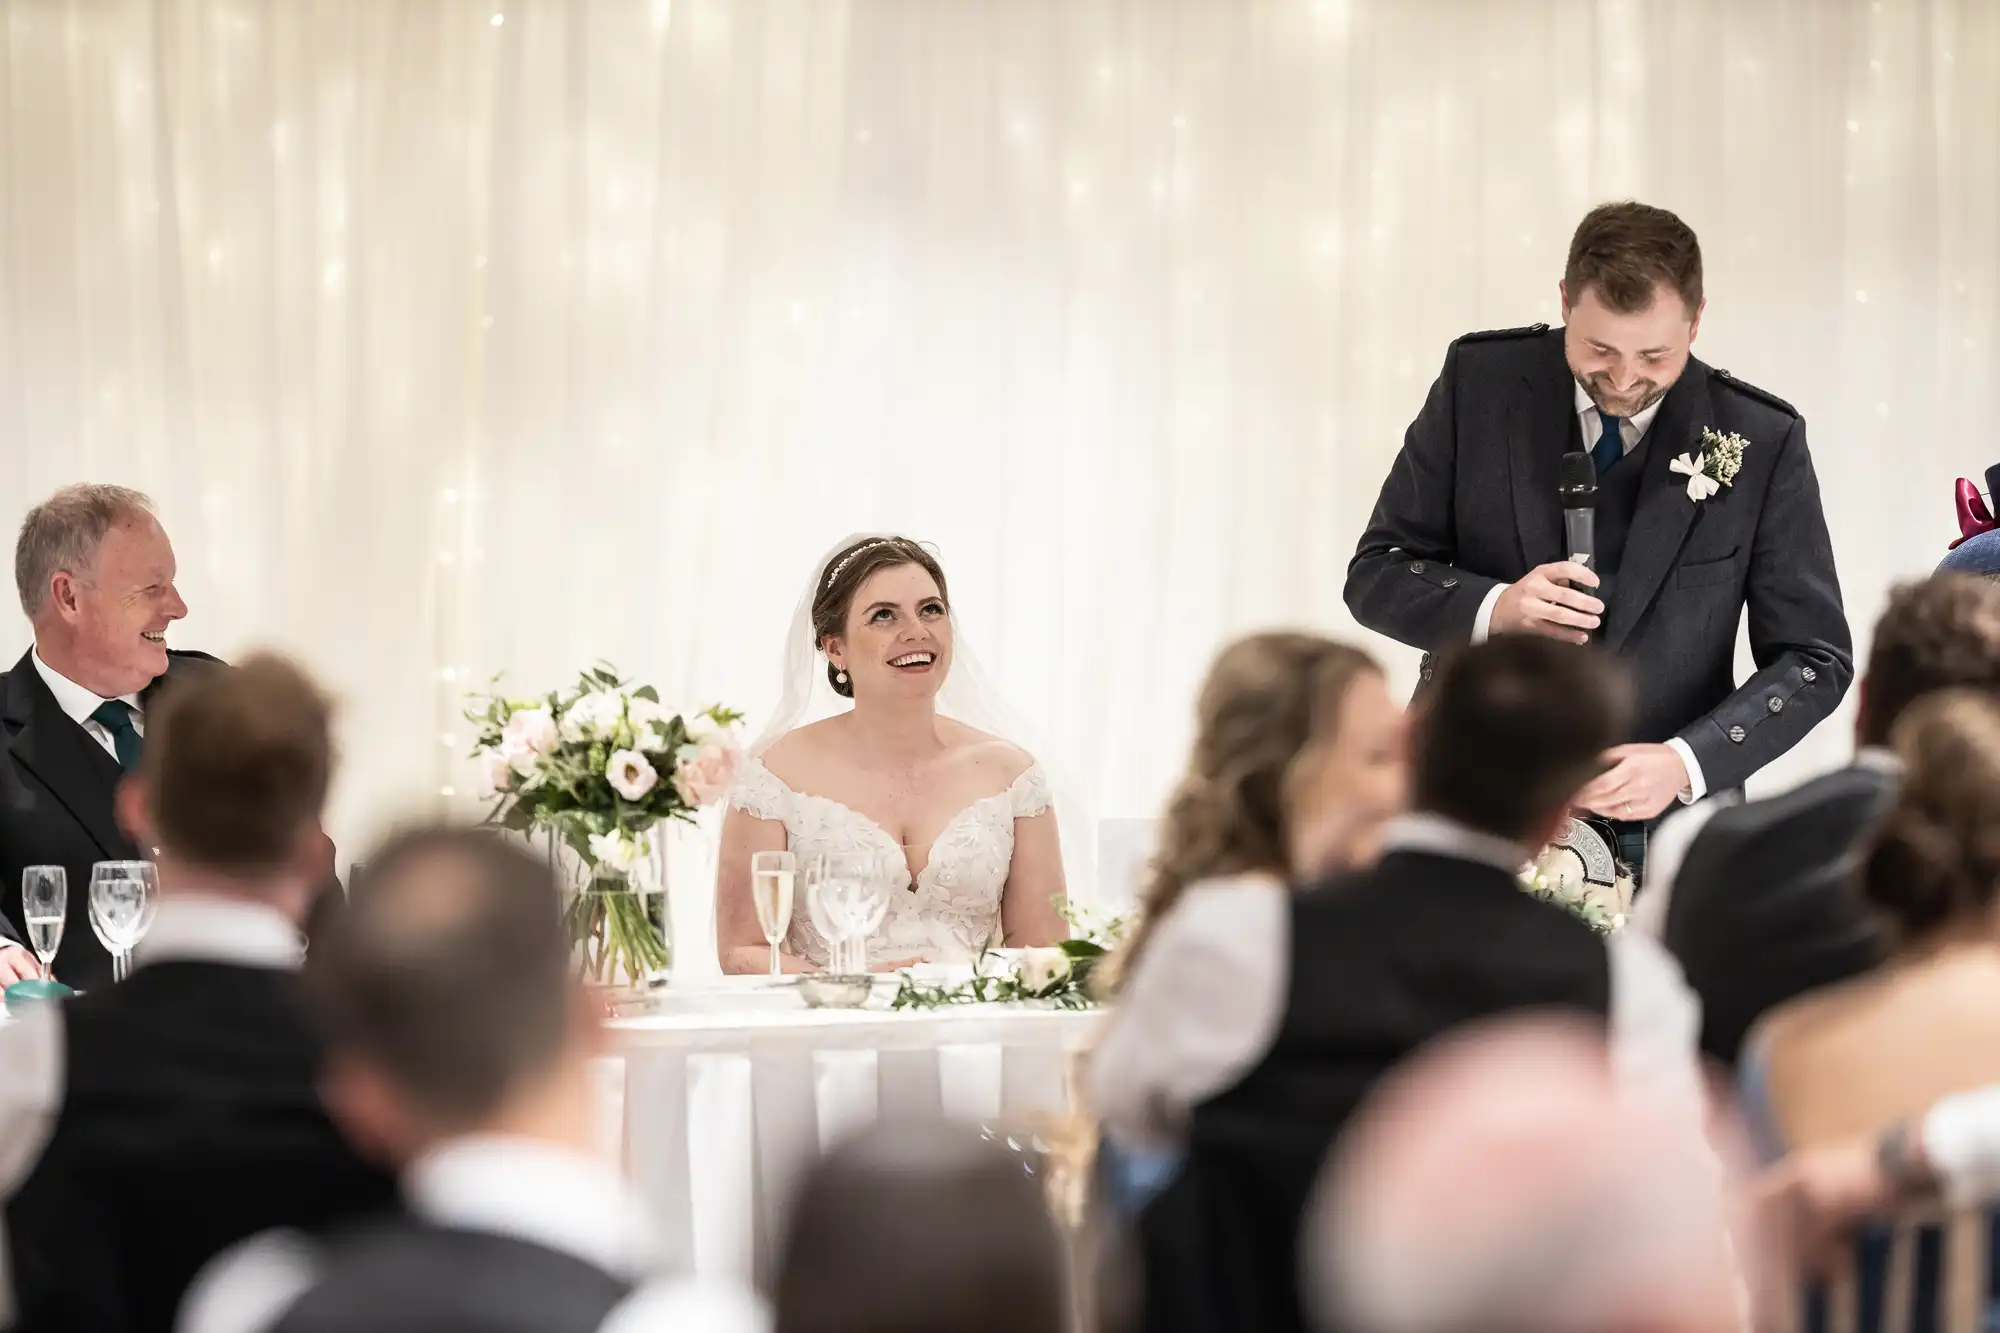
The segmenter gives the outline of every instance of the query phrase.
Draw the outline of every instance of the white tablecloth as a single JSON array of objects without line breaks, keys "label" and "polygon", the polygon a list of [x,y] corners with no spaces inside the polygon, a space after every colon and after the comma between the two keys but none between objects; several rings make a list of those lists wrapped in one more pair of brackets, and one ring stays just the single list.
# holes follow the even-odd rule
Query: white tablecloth
[{"label": "white tablecloth", "polygon": [[879,986],[869,1009],[808,1011],[793,992],[762,978],[727,978],[671,992],[657,1015],[613,1023],[613,1055],[599,1063],[607,1135],[620,1146],[631,1175],[663,1225],[669,1250],[681,1269],[748,1280],[767,1278],[775,1262],[785,1206],[810,1163],[844,1135],[875,1120],[945,1114],[977,1124],[1011,1127],[1070,1108],[1072,1055],[1086,1046],[1102,1014],[1010,1006],[972,1006],[929,1012],[888,1012],[889,986]]}]

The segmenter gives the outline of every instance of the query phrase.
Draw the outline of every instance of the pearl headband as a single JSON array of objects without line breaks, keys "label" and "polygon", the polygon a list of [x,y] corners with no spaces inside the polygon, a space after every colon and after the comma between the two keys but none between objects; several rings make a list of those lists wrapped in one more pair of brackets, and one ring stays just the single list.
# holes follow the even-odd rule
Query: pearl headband
[{"label": "pearl headband", "polygon": [[844,569],[857,557],[868,550],[883,546],[899,546],[902,539],[890,538],[867,542],[855,548],[829,568],[824,587],[830,587]]}]

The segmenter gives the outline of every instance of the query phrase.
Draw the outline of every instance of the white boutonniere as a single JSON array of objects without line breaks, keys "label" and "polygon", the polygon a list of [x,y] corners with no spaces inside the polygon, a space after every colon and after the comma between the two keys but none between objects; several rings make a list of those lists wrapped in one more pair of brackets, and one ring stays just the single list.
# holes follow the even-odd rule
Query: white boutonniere
[{"label": "white boutonniere", "polygon": [[1688,477],[1687,493],[1691,501],[1698,503],[1715,496],[1723,487],[1732,485],[1741,467],[1744,453],[1750,443],[1740,434],[1719,432],[1705,426],[1701,433],[1702,452],[1691,454],[1684,453],[1672,461],[1670,471]]}]

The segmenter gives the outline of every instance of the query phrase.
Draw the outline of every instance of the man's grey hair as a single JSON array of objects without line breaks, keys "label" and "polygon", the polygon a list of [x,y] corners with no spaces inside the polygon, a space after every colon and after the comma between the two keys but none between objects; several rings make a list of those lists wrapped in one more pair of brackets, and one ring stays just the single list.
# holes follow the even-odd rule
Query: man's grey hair
[{"label": "man's grey hair", "polygon": [[155,513],[152,499],[137,490],[114,485],[79,484],[66,487],[29,511],[18,535],[15,562],[17,586],[23,611],[31,621],[40,614],[46,602],[53,576],[62,571],[81,576],[92,567],[104,535],[121,521]]}]

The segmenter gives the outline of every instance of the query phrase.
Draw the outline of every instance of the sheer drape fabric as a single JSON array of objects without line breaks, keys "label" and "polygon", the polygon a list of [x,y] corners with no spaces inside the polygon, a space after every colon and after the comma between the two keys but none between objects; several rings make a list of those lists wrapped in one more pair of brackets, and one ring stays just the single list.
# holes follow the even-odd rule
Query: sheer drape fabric
[{"label": "sheer drape fabric", "polygon": [[[1225,638],[1275,621],[1353,632],[1340,600],[1345,561],[1401,435],[1456,333],[1556,319],[1556,283],[1574,220],[1600,199],[1634,195],[1680,210],[1703,236],[1711,300],[1697,351],[1805,412],[1857,631],[1871,622],[1890,580],[1929,569],[1951,535],[1950,480],[1990,464],[2000,362],[2000,9],[1982,0],[1496,0],[1159,3],[1143,0],[12,0],[0,13],[0,515],[81,477],[145,486],[163,504],[194,613],[176,640],[225,653],[272,641],[311,661],[346,699],[336,834],[349,846],[414,805],[474,809],[457,698],[496,670],[538,689],[603,656],[675,700],[771,709],[787,609],[815,554],[842,531],[880,527],[934,541],[989,668],[1102,816],[1152,814],[1184,759],[1195,684]],[[1771,775],[1779,782],[1830,762],[1847,744],[1835,722]]]}]

